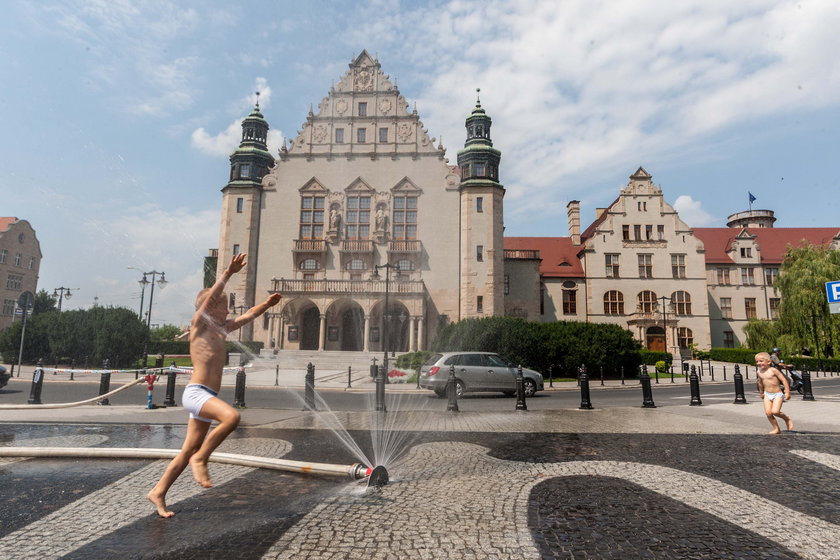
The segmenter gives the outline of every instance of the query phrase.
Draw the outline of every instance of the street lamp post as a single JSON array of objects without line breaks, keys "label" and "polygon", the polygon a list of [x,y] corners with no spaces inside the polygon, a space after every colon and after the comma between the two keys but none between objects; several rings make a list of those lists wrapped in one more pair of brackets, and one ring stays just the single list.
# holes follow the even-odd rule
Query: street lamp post
[{"label": "street lamp post", "polygon": [[65,298],[70,299],[72,295],[71,290],[77,290],[80,288],[66,288],[62,286],[54,289],[54,293],[52,295],[53,298],[58,298],[58,311],[61,312],[63,299]]},{"label": "street lamp post", "polygon": [[[143,357],[143,368],[147,367],[147,359],[148,343],[150,338],[151,318],[151,314],[153,303],[154,288],[156,283],[162,290],[167,283],[165,276],[165,272],[160,272],[153,270],[148,272],[143,272],[143,278],[138,282],[142,285],[141,298],[141,319],[142,321],[143,297],[146,285],[151,283],[148,311],[146,317],[146,324],[147,328],[146,339],[144,342]],[[147,279],[151,275],[151,282]]]},{"label": "street lamp post", "polygon": [[385,322],[390,319],[389,301],[390,281],[390,269],[395,270],[395,279],[399,276],[400,269],[398,265],[388,263],[381,265],[374,265],[374,279],[379,279],[379,270],[384,268],[386,270],[385,277],[385,298],[384,309],[382,319],[383,362],[382,362],[387,380],[388,366],[389,329],[390,325]]},{"label": "street lamp post", "polygon": [[666,296],[660,296],[657,300],[661,300],[661,305],[663,328],[663,334],[664,348],[666,353],[668,352],[667,341],[667,326],[666,313],[665,302],[668,301],[669,303],[673,300]]}]

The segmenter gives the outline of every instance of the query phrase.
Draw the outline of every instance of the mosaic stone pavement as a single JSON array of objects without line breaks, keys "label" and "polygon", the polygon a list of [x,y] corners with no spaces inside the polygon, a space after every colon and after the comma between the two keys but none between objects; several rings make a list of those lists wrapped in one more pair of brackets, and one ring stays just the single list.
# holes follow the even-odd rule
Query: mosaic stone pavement
[{"label": "mosaic stone pavement", "polygon": [[[0,558],[366,558],[538,559],[561,558],[840,558],[840,438],[835,434],[801,434],[784,436],[691,434],[406,432],[400,441],[405,453],[388,466],[393,481],[380,490],[365,492],[361,485],[335,477],[309,476],[213,464],[214,489],[201,489],[185,473],[169,495],[176,517],[168,520],[157,518],[143,496],[162,471],[165,461],[16,459],[0,459]],[[226,442],[228,452],[346,464],[357,461],[328,430],[247,428]],[[14,438],[4,437],[14,426],[0,426],[0,445],[62,445],[174,447],[183,431],[147,426],[115,426],[89,434],[79,427],[36,427]],[[350,434],[367,453],[371,446],[371,433],[359,430]]]}]

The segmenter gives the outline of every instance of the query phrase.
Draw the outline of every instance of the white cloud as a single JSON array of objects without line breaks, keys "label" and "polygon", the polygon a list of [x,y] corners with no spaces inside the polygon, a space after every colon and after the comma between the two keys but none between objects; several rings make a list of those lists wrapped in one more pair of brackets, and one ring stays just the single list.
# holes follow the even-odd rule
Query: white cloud
[{"label": "white cloud", "polygon": [[240,142],[242,134],[242,119],[238,119],[230,124],[225,130],[217,135],[212,136],[202,127],[195,130],[191,136],[191,145],[200,151],[209,155],[218,156],[229,156],[238,146]]},{"label": "white cloud", "polygon": [[717,220],[703,209],[700,201],[694,200],[690,195],[681,195],[674,202],[673,207],[678,213],[681,219],[688,225],[692,227],[707,227],[720,225]]}]

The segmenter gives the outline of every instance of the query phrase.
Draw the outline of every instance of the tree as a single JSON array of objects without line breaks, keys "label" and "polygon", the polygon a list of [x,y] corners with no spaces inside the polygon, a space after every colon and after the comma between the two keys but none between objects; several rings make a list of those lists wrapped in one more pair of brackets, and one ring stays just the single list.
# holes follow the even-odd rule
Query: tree
[{"label": "tree", "polygon": [[166,324],[159,327],[155,327],[150,330],[150,341],[170,341],[175,340],[177,336],[183,332],[183,329],[174,325]]},{"label": "tree", "polygon": [[36,314],[53,311],[57,310],[55,298],[45,290],[41,289],[35,295],[34,302],[33,315]]},{"label": "tree", "polygon": [[803,347],[816,351],[816,357],[825,357],[834,355],[835,341],[840,340],[840,316],[829,314],[825,291],[825,282],[840,280],[840,252],[826,247],[804,244],[798,247],[790,247],[786,252],[780,273],[775,285],[782,295],[778,319],[778,332],[790,336]]}]

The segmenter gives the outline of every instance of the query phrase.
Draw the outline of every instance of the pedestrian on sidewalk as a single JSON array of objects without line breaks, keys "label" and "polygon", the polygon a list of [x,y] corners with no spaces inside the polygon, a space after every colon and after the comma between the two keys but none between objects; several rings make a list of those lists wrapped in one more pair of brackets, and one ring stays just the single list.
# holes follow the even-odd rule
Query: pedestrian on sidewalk
[{"label": "pedestrian on sidewalk", "polygon": [[[191,468],[195,479],[204,488],[212,486],[207,467],[210,455],[238,425],[240,418],[239,412],[217,396],[221,386],[223,369],[226,359],[226,340],[228,333],[240,328],[257,318],[282,299],[280,294],[271,294],[265,301],[233,319],[227,319],[228,312],[227,297],[223,289],[231,276],[246,267],[246,253],[235,254],[223,274],[211,288],[200,291],[196,299],[196,310],[189,329],[190,354],[194,370],[182,398],[182,406],[190,412],[187,434],[180,452],[169,464],[157,484],[147,495],[161,517],[172,517],[174,513],[166,508],[165,497],[169,489],[188,464]],[[207,435],[213,419],[219,423],[215,429]]]},{"label": "pedestrian on sidewalk", "polygon": [[756,364],[758,369],[757,376],[757,386],[760,396],[763,400],[765,413],[773,429],[768,433],[774,435],[782,433],[775,417],[783,419],[786,423],[787,431],[793,430],[793,421],[789,416],[781,412],[783,402],[791,397],[790,388],[787,378],[775,367],[771,366],[771,356],[764,351],[755,355]]}]

